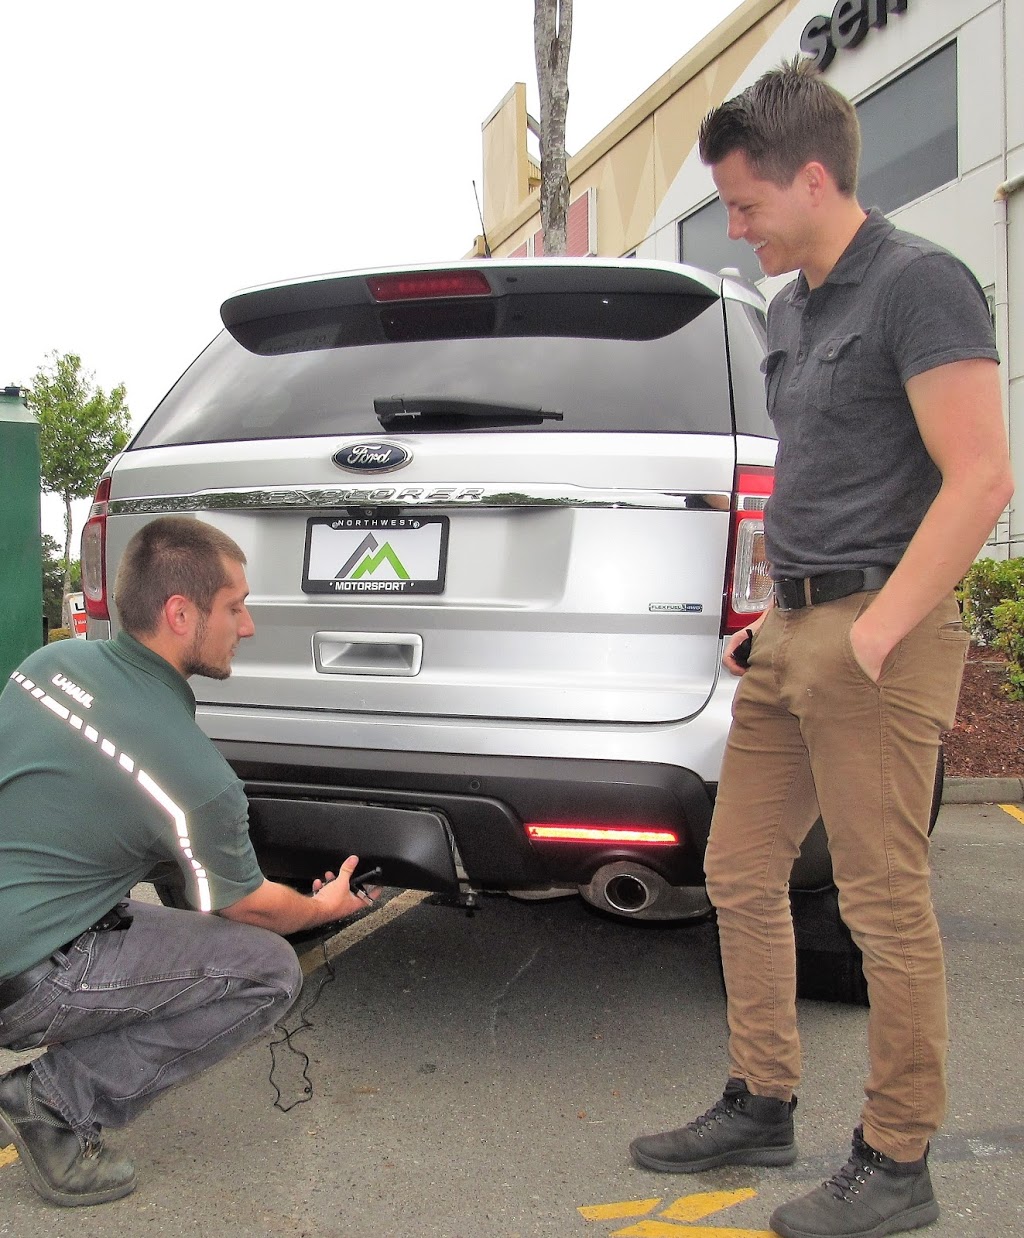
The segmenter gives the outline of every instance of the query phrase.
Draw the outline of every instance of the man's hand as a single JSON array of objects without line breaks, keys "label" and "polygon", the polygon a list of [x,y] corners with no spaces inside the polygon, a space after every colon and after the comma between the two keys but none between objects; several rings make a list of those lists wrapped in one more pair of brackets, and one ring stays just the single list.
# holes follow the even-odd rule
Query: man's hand
[{"label": "man's hand", "polygon": [[723,654],[723,667],[735,676],[741,676],[746,673],[748,667],[742,663],[736,661],[734,656],[737,649],[746,642],[749,636],[752,643],[771,608],[763,612],[747,627],[734,634],[728,639]]},{"label": "man's hand", "polygon": [[304,895],[283,884],[266,880],[254,891],[219,912],[225,918],[266,928],[281,934],[300,932],[351,916],[371,905],[379,895],[379,887],[362,897],[351,891],[349,884],[359,859],[353,854],[341,866],[337,875],[327,872],[323,879],[314,880],[312,896]]},{"label": "man's hand", "polygon": [[855,658],[863,671],[873,682],[878,683],[884,663],[893,647],[887,638],[877,636],[870,629],[870,620],[864,624],[865,615],[860,615],[850,630],[850,643]]},{"label": "man's hand", "polygon": [[[733,676],[741,676],[746,673],[748,666],[747,662],[753,637],[753,629],[747,628],[733,634],[728,641],[723,654],[723,665]],[[735,656],[741,646],[744,650],[743,661],[737,661]]]},{"label": "man's hand", "polygon": [[322,879],[316,879],[313,883],[313,895],[315,901],[339,899],[339,906],[346,906],[348,910],[339,910],[338,914],[329,918],[339,919],[365,909],[379,899],[382,887],[377,886],[364,890],[351,891],[350,885],[352,877],[358,864],[358,857],[353,855],[348,858],[341,867],[337,876],[331,872],[327,872]]}]

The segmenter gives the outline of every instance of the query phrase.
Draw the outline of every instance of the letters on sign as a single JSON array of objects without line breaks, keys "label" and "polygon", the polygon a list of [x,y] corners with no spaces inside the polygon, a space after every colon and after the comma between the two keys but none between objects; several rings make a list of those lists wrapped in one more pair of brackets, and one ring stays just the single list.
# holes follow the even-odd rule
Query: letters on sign
[{"label": "letters on sign", "polygon": [[885,29],[889,13],[904,13],[909,0],[838,0],[830,16],[817,16],[807,23],[801,35],[800,49],[811,56],[820,70],[825,70],[835,57],[837,50],[855,47],[862,42],[871,27]]}]

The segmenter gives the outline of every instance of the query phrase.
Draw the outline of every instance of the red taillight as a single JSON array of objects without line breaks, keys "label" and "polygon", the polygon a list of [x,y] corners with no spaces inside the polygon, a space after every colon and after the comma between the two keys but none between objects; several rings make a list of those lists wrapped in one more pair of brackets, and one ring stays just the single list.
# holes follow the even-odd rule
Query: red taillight
[{"label": "red taillight", "polygon": [[671,830],[640,826],[628,826],[602,827],[571,824],[546,824],[528,823],[526,829],[529,838],[536,841],[614,843],[627,843],[651,845],[678,845],[678,834]]},{"label": "red taillight", "polygon": [[728,635],[745,627],[769,605],[772,584],[765,552],[763,512],[773,487],[775,469],[770,466],[739,465],[736,469],[730,543],[727,566],[723,612],[722,635]]},{"label": "red taillight", "polygon": [[90,618],[109,620],[106,584],[105,539],[108,504],[111,481],[109,476],[101,479],[97,487],[89,517],[82,534],[81,549],[82,587],[86,611]]},{"label": "red taillight", "polygon": [[374,277],[367,279],[367,285],[373,297],[380,302],[433,298],[480,296],[491,296],[491,290],[488,280],[482,271],[476,270],[429,272]]}]

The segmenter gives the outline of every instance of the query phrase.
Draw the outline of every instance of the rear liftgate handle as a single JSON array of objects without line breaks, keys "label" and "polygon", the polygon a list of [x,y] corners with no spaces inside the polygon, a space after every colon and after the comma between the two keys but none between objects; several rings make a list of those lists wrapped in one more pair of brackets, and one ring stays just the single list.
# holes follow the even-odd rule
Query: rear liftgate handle
[{"label": "rear liftgate handle", "polygon": [[360,675],[414,676],[419,673],[422,661],[422,636],[412,633],[349,632],[318,632],[313,635],[313,653],[316,670],[323,674]]}]

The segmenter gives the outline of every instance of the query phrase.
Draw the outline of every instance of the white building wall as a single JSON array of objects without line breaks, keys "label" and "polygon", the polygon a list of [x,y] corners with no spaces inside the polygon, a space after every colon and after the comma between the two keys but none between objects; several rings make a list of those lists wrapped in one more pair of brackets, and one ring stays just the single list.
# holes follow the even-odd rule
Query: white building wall
[{"label": "white building wall", "polygon": [[[1009,172],[1010,176],[1024,172],[1024,75],[1021,57],[1024,52],[1024,6],[1017,0],[1003,0],[1002,13],[1005,25],[1004,54],[1002,66],[1006,103],[1008,156],[1010,165]],[[1007,57],[1008,50],[1012,48],[1015,67],[1013,72],[1008,72]]]},{"label": "white building wall", "polygon": [[[1010,533],[1010,554],[1024,555],[1024,186],[1019,186],[1005,204],[1007,264],[1006,300],[997,319],[1004,362],[1003,371],[1009,413],[1011,452],[1017,491],[1011,506]],[[1005,178],[1011,182],[1024,176],[1024,41],[1024,5],[1018,0],[1003,0],[1002,15],[1004,26],[1002,73],[1005,95],[1006,157]]]}]

